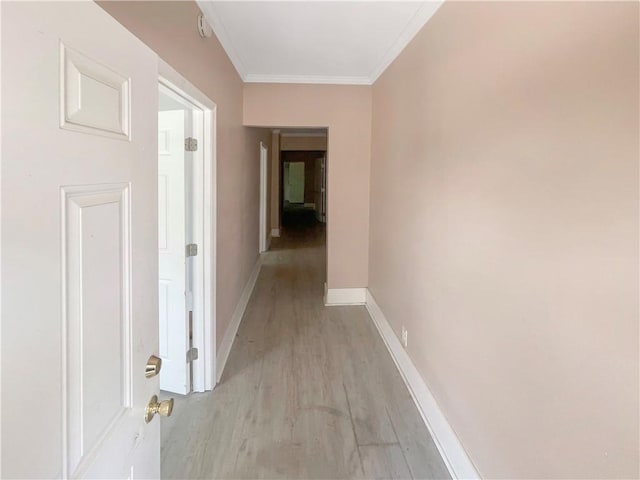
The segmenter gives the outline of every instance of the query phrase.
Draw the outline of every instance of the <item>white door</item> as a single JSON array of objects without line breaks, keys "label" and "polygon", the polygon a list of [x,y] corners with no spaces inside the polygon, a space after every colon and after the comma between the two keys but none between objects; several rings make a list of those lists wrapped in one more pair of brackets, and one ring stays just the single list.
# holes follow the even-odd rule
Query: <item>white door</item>
[{"label": "white door", "polygon": [[160,389],[185,395],[189,391],[188,378],[188,366],[186,356],[189,347],[186,296],[187,289],[185,248],[187,244],[186,235],[185,214],[187,206],[185,187],[185,110],[172,110],[158,112],[158,213],[159,285],[159,349],[163,364],[160,376]]},{"label": "white door", "polygon": [[264,252],[268,249],[267,238],[267,184],[268,152],[267,148],[264,144],[260,143],[260,207],[259,218],[260,222],[259,235],[259,249],[260,253]]},{"label": "white door", "polygon": [[2,2],[2,389],[2,478],[160,478],[159,419],[146,424],[143,417],[150,397],[158,392],[158,378],[145,378],[145,366],[150,355],[158,353],[157,244],[157,56],[93,2]]}]

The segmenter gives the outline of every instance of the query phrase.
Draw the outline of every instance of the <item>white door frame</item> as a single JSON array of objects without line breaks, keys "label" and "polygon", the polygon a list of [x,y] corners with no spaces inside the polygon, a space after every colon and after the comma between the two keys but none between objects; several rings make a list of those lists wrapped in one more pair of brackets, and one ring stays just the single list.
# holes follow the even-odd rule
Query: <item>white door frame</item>
[{"label": "white door frame", "polygon": [[259,218],[260,222],[259,231],[259,253],[266,252],[268,248],[267,231],[267,200],[268,202],[267,188],[268,150],[264,143],[260,141],[260,205]]},{"label": "white door frame", "polygon": [[199,355],[193,366],[193,392],[212,390],[216,383],[216,245],[217,207],[215,187],[216,183],[216,119],[217,105],[162,59],[159,59],[159,84],[165,87],[202,112],[201,132],[195,131],[194,136],[202,138],[202,146],[203,152],[202,163],[194,162],[194,178],[204,180],[200,182],[194,182],[194,207],[193,218],[194,238],[198,246],[198,253],[193,262],[193,345],[198,349]]}]

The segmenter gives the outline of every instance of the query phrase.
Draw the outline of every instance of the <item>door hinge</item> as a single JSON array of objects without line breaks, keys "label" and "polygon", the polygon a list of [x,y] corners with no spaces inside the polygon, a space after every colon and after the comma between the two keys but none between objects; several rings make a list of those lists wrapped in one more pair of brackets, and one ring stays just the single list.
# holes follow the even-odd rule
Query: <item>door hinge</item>
[{"label": "door hinge", "polygon": [[197,244],[193,243],[194,244],[190,244],[186,245],[186,257],[190,257],[197,256],[198,252],[198,248]]},{"label": "door hinge", "polygon": [[192,137],[189,137],[185,139],[185,151],[190,152],[194,152],[198,150],[198,140]]},{"label": "door hinge", "polygon": [[195,347],[191,347],[186,353],[186,357],[187,363],[191,363],[196,360],[198,359],[198,349]]}]

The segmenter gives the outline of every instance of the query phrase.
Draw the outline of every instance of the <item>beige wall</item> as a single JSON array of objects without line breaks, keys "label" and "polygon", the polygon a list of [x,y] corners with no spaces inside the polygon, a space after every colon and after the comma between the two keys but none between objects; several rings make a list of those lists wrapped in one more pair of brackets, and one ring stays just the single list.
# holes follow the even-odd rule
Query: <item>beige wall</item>
[{"label": "beige wall", "polygon": [[371,138],[371,87],[361,86],[267,84],[244,84],[244,125],[283,127],[328,127],[327,184],[327,240],[328,252],[327,281],[329,288],[366,287],[368,278],[369,177]]},{"label": "beige wall", "polygon": [[484,478],[638,478],[639,452],[638,433],[638,215],[638,87],[638,3],[573,2],[447,2],[374,85],[369,287],[397,333],[404,324],[409,331],[409,353]]},{"label": "beige wall", "polygon": [[143,1],[139,2],[109,1],[98,4],[113,16],[217,104],[217,199],[218,205],[217,254],[218,258],[217,271],[217,341],[219,345],[252,268],[258,257],[259,201],[259,141],[270,144],[270,132],[259,129],[249,129],[242,126],[243,83],[215,36],[203,40],[196,31],[196,21],[199,10],[194,2]]},{"label": "beige wall", "polygon": [[282,134],[281,137],[281,151],[327,151],[327,136],[293,136]]}]

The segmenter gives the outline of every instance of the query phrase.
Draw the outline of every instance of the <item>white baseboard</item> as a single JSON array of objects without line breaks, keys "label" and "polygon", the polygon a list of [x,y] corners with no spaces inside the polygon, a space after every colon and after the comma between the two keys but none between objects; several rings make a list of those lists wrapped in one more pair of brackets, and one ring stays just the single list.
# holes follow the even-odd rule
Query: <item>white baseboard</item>
[{"label": "white baseboard", "polygon": [[324,302],[326,306],[351,305],[364,305],[366,302],[366,296],[367,288],[354,288],[332,289],[328,289],[325,282],[325,291]]},{"label": "white baseboard", "polygon": [[220,381],[229,355],[240,324],[256,282],[262,265],[263,257],[260,255],[249,277],[238,302],[216,355],[216,385]]},{"label": "white baseboard", "polygon": [[456,435],[419,372],[415,366],[368,289],[366,289],[366,307],[385,344],[405,382],[426,425],[453,479],[477,479],[481,478]]},{"label": "white baseboard", "polygon": [[271,236],[274,237],[280,237],[280,230],[279,228],[275,228],[271,230]]}]

